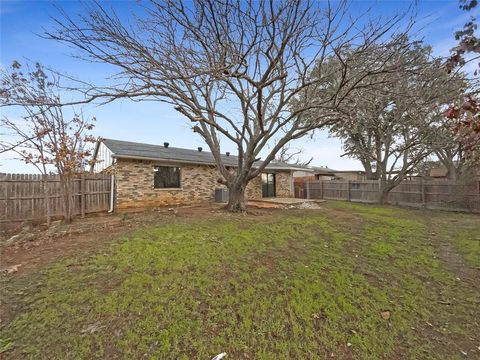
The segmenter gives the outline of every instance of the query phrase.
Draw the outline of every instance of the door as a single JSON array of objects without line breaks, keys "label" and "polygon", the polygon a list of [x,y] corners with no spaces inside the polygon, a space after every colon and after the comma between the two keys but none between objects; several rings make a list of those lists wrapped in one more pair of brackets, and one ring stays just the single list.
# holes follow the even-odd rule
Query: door
[{"label": "door", "polygon": [[275,174],[271,173],[262,173],[261,177],[262,181],[262,196],[265,197],[275,197]]}]

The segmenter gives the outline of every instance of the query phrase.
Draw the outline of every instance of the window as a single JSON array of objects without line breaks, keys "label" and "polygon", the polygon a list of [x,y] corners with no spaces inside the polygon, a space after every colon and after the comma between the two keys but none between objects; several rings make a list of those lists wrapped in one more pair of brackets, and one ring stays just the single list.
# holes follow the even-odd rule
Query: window
[{"label": "window", "polygon": [[274,197],[276,196],[275,185],[276,181],[275,176],[275,174],[271,173],[263,173],[261,174],[262,186],[262,196],[265,197]]},{"label": "window", "polygon": [[180,167],[156,166],[154,168],[154,188],[180,188]]}]

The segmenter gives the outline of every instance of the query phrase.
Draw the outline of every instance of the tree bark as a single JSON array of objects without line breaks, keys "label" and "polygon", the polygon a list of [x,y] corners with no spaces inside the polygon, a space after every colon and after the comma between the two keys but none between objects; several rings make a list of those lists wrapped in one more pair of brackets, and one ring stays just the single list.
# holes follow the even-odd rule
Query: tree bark
[{"label": "tree bark", "polygon": [[42,175],[42,182],[43,192],[46,209],[46,213],[47,227],[50,227],[51,223],[51,216],[50,199],[49,194],[50,196],[49,185],[47,175],[43,174]]},{"label": "tree bark", "polygon": [[446,175],[448,179],[453,181],[457,181],[459,177],[459,172],[458,170],[453,163],[451,165],[447,167],[447,173]]},{"label": "tree bark", "polygon": [[380,190],[379,199],[379,203],[383,205],[387,204],[388,202],[388,196],[391,189],[383,188]]},{"label": "tree bark", "polygon": [[383,205],[387,204],[388,202],[388,196],[390,192],[395,186],[396,185],[385,183],[387,182],[382,181],[380,185],[379,194],[379,198],[378,202]]},{"label": "tree bark", "polygon": [[227,186],[229,191],[229,199],[227,204],[226,209],[233,212],[246,212],[246,205],[245,192],[247,183],[243,181],[239,181]]},{"label": "tree bark", "polygon": [[64,220],[66,223],[70,223],[72,220],[73,216],[72,205],[73,207],[72,194],[72,182],[70,178],[61,176],[60,178],[61,183],[63,200]]}]

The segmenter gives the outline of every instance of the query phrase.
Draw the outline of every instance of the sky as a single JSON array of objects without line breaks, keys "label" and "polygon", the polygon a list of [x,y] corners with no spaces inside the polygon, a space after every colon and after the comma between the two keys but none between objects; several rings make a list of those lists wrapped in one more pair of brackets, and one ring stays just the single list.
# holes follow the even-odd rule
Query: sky
[{"label": "sky", "polygon": [[[110,70],[106,65],[87,62],[76,57],[77,51],[67,46],[40,36],[53,26],[52,18],[59,15],[59,7],[72,15],[81,14],[82,5],[75,1],[40,1],[0,0],[0,66],[8,67],[13,60],[38,62],[64,73],[95,83],[103,83]],[[119,100],[106,105],[87,105],[82,108],[84,115],[97,118],[93,135],[122,140],[155,144],[169,142],[171,146],[195,149],[199,146],[207,147],[198,134],[194,134],[188,121],[184,118],[169,105],[157,102],[144,102],[138,103],[127,100]],[[424,41],[433,47],[435,55],[446,56],[455,44],[453,33],[462,27],[471,15],[479,15],[474,13],[469,14],[459,9],[457,0],[417,1],[418,22]],[[337,139],[329,137],[327,131],[317,131],[313,138],[307,137],[291,143],[291,148],[301,149],[304,153],[300,156],[304,161],[313,157],[311,165],[327,167],[340,170],[356,170],[363,169],[359,161],[342,156],[341,142]],[[27,173],[36,172],[34,167],[13,159],[10,154],[0,154],[0,172]],[[364,1],[359,5],[374,5],[374,14],[387,16],[408,6],[410,1],[385,1],[374,2]],[[128,18],[134,3],[133,1],[114,1],[110,3],[122,17]],[[232,144],[222,144],[222,151],[236,152]],[[0,109],[0,116],[5,116],[9,110]]]}]

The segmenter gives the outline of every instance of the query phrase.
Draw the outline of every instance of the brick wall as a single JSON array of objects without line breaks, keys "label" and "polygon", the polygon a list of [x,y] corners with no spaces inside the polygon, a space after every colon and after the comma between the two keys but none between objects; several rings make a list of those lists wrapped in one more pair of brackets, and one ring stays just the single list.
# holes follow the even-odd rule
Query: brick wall
[{"label": "brick wall", "polygon": [[[214,201],[214,189],[222,186],[217,181],[220,175],[214,166],[196,165],[181,165],[181,189],[153,189],[153,165],[161,165],[156,162],[149,161],[118,159],[115,167],[117,194],[117,208],[122,209],[135,207],[166,206]],[[290,196],[290,173],[277,173],[277,196]],[[260,176],[249,182],[246,193],[248,199],[258,199],[262,197],[261,180]]]}]

